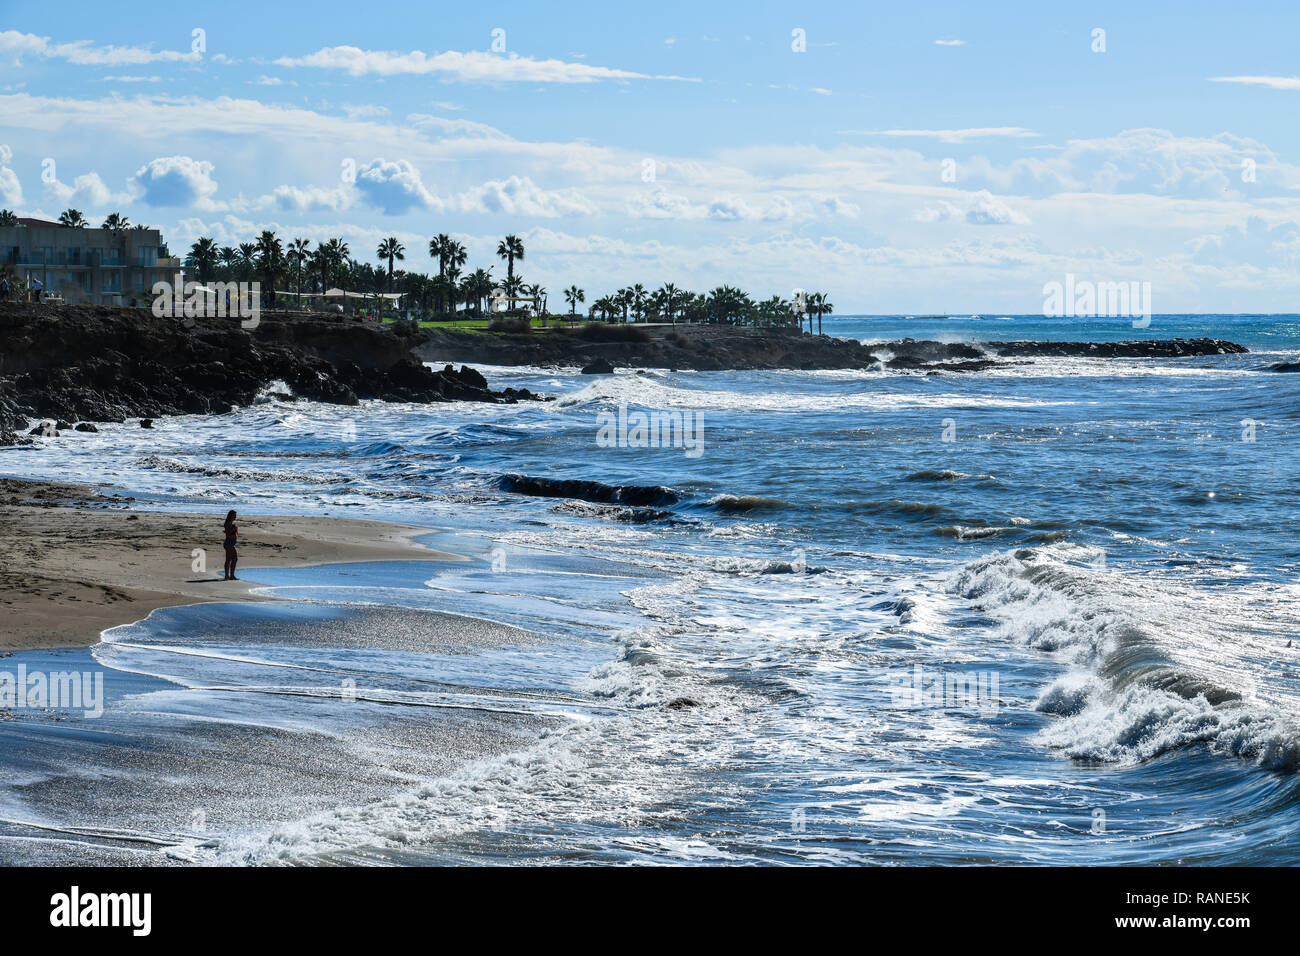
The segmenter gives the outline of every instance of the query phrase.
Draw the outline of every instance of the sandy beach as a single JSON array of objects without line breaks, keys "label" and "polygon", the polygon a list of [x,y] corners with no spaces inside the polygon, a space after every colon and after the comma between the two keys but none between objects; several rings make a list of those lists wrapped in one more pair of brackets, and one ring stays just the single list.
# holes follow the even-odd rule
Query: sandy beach
[{"label": "sandy beach", "polygon": [[[0,540],[5,541],[0,576],[0,651],[87,646],[96,643],[104,629],[138,620],[157,608],[221,600],[266,600],[252,595],[248,581],[221,581],[223,513],[196,515],[135,510],[132,498],[101,495],[86,485],[4,479],[0,481]],[[336,517],[264,516],[240,513],[239,573],[259,567],[291,567],[344,562],[408,560],[459,560],[459,556],[426,548],[412,539],[430,530],[408,525]],[[203,570],[195,571],[195,549],[204,549]]]}]

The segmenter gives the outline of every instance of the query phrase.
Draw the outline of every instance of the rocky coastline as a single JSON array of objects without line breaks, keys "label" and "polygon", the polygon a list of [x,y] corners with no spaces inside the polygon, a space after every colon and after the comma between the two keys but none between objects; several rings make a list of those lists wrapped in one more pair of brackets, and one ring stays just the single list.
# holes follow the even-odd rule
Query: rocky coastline
[{"label": "rocky coastline", "polygon": [[1248,352],[1245,347],[1228,341],[1208,338],[1139,340],[1107,343],[1018,341],[967,343],[908,339],[868,344],[784,328],[741,328],[717,325],[682,326],[615,326],[608,336],[589,336],[581,329],[485,334],[474,329],[433,329],[415,351],[428,361],[448,361],[511,366],[576,367],[596,372],[616,368],[663,368],[702,371],[735,370],[838,370],[882,368],[901,371],[970,372],[996,367],[1011,360],[1044,356],[1075,356],[1101,358],[1179,358]]},{"label": "rocky coastline", "polygon": [[187,322],[155,317],[149,310],[110,307],[0,303],[0,445],[21,442],[32,429],[49,437],[69,430],[94,431],[96,423],[141,420],[142,425],[165,415],[221,413],[253,403],[264,390],[280,382],[293,397],[349,406],[366,399],[423,403],[451,401],[512,402],[537,398],[526,390],[492,391],[481,373],[470,367],[430,369],[413,352],[425,334],[408,323],[380,325],[332,315],[263,313],[256,328],[244,329],[236,318],[198,319]]}]

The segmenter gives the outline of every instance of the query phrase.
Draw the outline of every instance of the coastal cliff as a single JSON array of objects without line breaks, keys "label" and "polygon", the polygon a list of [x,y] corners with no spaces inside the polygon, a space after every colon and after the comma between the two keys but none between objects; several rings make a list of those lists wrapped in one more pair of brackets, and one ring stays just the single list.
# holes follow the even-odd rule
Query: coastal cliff
[{"label": "coastal cliff", "polygon": [[481,374],[471,368],[431,370],[411,352],[425,334],[408,324],[361,323],[341,316],[264,313],[256,329],[242,329],[238,319],[197,319],[186,322],[154,316],[148,309],[0,303],[0,443],[13,444],[31,419],[51,420],[57,429],[74,428],[76,423],[117,422],[176,414],[213,413],[251,404],[265,387],[281,381],[295,397],[351,406],[363,399],[422,403],[460,400],[504,403],[536,397],[524,390],[493,392]]}]

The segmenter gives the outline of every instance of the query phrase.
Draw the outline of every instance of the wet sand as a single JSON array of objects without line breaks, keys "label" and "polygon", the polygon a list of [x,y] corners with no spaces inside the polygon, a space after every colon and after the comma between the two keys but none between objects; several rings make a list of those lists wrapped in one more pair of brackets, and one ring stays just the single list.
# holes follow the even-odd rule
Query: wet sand
[{"label": "wet sand", "polygon": [[[91,646],[104,629],[141,619],[157,608],[222,600],[257,600],[246,581],[222,581],[222,525],[225,512],[196,515],[135,510],[132,498],[102,496],[88,486],[54,482],[0,479],[0,650]],[[241,515],[238,572],[259,567],[292,567],[341,562],[409,560],[461,560],[459,556],[426,548],[412,539],[430,529],[392,523],[332,517]],[[195,570],[195,549],[204,550],[202,570]]]}]

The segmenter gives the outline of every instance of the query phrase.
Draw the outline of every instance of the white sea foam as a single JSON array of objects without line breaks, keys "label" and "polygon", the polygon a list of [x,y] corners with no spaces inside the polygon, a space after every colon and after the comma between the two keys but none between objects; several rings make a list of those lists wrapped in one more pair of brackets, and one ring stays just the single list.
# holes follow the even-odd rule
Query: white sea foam
[{"label": "white sea foam", "polygon": [[[646,407],[730,411],[808,411],[824,409],[827,400],[824,396],[791,390],[767,392],[676,387],[644,376],[618,375],[603,377],[577,392],[564,396],[553,403],[555,410],[561,412],[580,406],[637,405]],[[1035,399],[1026,396],[977,394],[956,392],[932,393],[922,391],[903,393],[870,390],[852,394],[835,396],[836,407],[844,409],[858,408],[889,409],[968,407],[997,408],[1048,407],[1072,405],[1072,401]]]},{"label": "white sea foam", "polygon": [[1059,656],[1074,668],[1040,694],[1037,708],[1057,718],[1039,735],[1041,742],[1077,758],[1132,764],[1194,742],[1288,772],[1300,768],[1300,713],[1295,704],[1300,653],[1284,645],[1296,626],[1294,604],[1288,618],[1277,595],[1241,586],[1213,588],[1089,566],[1083,550],[1069,545],[994,554],[969,563],[953,576],[949,586],[999,623],[1003,637]]}]

